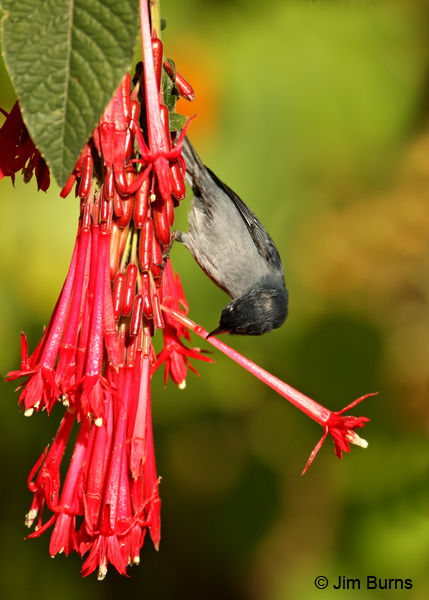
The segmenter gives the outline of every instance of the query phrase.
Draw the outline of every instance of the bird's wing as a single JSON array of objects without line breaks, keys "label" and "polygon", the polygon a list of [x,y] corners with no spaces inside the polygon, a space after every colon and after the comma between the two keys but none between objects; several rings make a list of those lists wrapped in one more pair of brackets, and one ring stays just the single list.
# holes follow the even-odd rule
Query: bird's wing
[{"label": "bird's wing", "polygon": [[278,251],[273,241],[262,224],[256,216],[234,191],[225,184],[205,165],[205,170],[209,173],[214,182],[224,191],[235,205],[247,228],[254,244],[259,254],[270,264],[277,268],[281,260]]}]

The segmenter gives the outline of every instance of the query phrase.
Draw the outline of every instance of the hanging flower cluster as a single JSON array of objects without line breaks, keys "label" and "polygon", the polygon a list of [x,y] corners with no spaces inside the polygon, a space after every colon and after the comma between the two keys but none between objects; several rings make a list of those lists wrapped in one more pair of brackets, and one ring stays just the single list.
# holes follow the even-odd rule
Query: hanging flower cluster
[{"label": "hanging flower cluster", "polygon": [[[213,362],[198,350],[189,349],[182,341],[190,338],[188,330],[174,318],[161,312],[161,303],[173,309],[188,311],[180,281],[163,253],[170,240],[170,230],[174,220],[174,209],[185,196],[185,165],[180,153],[188,122],[175,142],[176,132],[170,133],[170,116],[161,91],[162,76],[167,92],[174,88],[177,75],[168,62],[168,74],[163,68],[163,49],[161,41],[151,35],[147,3],[143,2],[142,18],[144,70],[139,65],[133,82],[127,74],[87,143],[60,196],[66,197],[74,185],[80,201],[80,216],[75,247],[69,271],[50,322],[33,354],[28,356],[26,337],[23,333],[21,370],[9,373],[8,380],[24,377],[19,400],[26,416],[43,409],[49,414],[56,403],[61,402],[68,409],[53,442],[43,454],[30,474],[29,487],[34,497],[26,521],[29,528],[36,522],[35,530],[29,537],[37,537],[53,525],[50,547],[51,555],[75,551],[88,556],[83,566],[84,576],[98,568],[99,578],[105,577],[109,561],[121,573],[125,573],[127,565],[139,562],[139,555],[147,527],[157,548],[160,540],[160,504],[151,425],[150,379],[154,371],[164,362],[166,380],[169,374],[178,387],[184,387],[190,358]],[[39,154],[27,134],[17,103],[2,129],[22,149],[16,161],[1,172],[13,176],[30,152]],[[60,483],[60,467],[74,423],[78,430],[76,443],[64,483]],[[157,359],[151,343],[157,328],[164,333],[164,347]],[[45,507],[52,514],[44,521]],[[5,154],[12,151],[1,144]],[[166,98],[172,109],[171,96]]]},{"label": "hanging flower cluster", "polygon": [[[166,254],[174,219],[174,210],[185,196],[186,166],[181,155],[183,140],[190,122],[173,111],[179,93],[190,101],[195,97],[190,84],[176,72],[174,62],[163,59],[163,47],[155,29],[150,27],[147,1],[140,2],[144,66],[138,65],[133,80],[126,75],[85,147],[60,196],[65,197],[74,189],[81,202],[76,243],[67,277],[49,323],[38,346],[29,357],[25,334],[21,338],[21,368],[6,377],[10,381],[26,377],[20,388],[19,402],[27,417],[43,409],[49,414],[55,404],[62,403],[67,410],[52,445],[48,446],[29,475],[28,486],[34,497],[25,524],[36,527],[29,537],[37,537],[52,526],[50,554],[77,552],[86,557],[82,571],[85,576],[97,569],[99,580],[105,577],[109,562],[124,575],[129,564],[137,564],[147,528],[157,549],[160,541],[160,502],[152,433],[150,384],[153,373],[164,363],[166,383],[168,376],[183,390],[188,368],[196,372],[189,359],[213,362],[201,349],[188,347],[190,329],[205,339],[208,333],[186,317],[188,308],[179,277],[174,274]],[[365,447],[367,443],[354,432],[369,419],[342,416],[331,412],[268,373],[212,336],[208,341],[246,368],[322,425],[325,434],[309,458],[308,467],[329,432],[333,437],[337,455],[350,451],[349,442]],[[49,187],[49,170],[29,136],[16,103],[0,131],[0,178],[24,168],[27,178],[34,168],[40,190]],[[64,483],[59,476],[61,465],[72,429],[77,429],[76,441]],[[156,330],[162,330],[164,346],[156,357],[152,342]]]}]

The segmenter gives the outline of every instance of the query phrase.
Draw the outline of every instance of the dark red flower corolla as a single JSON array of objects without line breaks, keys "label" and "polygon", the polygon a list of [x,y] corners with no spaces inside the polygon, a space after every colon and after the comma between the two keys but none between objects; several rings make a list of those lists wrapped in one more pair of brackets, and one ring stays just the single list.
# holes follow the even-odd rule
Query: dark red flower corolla
[{"label": "dark red flower corolla", "polygon": [[35,171],[38,189],[45,191],[49,188],[50,182],[50,178],[49,169],[45,161],[31,139],[22,118],[21,112],[17,101],[9,114],[0,107],[0,111],[7,118],[0,130],[0,179],[6,176],[10,176],[14,184],[15,180],[15,174],[22,169],[25,183],[29,182],[32,177],[34,171]]}]

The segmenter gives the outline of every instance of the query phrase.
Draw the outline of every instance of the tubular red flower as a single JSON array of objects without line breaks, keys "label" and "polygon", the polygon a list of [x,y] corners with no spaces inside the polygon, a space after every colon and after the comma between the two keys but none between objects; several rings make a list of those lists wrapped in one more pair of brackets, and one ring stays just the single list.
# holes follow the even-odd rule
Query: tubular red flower
[{"label": "tubular red flower", "polygon": [[29,374],[29,378],[25,384],[19,400],[25,407],[25,415],[30,417],[35,409],[45,408],[49,413],[53,406],[60,396],[60,391],[55,379],[54,368],[60,346],[72,293],[77,261],[78,247],[78,239],[74,251],[70,268],[61,294],[46,332],[37,350],[37,356],[40,357],[35,365],[35,359],[26,361],[24,356],[22,362],[27,363],[26,368],[20,371],[13,371],[8,374],[5,381],[11,381]]},{"label": "tubular red flower", "polygon": [[[197,348],[192,349],[185,346],[179,337],[183,337],[190,340],[189,332],[185,326],[166,312],[165,317],[165,323],[163,331],[164,341],[164,348],[157,356],[157,360],[153,368],[153,372],[157,370],[161,364],[165,362],[164,385],[166,385],[169,374],[174,383],[182,390],[186,385],[187,365],[194,373],[199,374],[189,361],[188,358],[194,358],[206,362],[213,363],[212,359],[203,355],[201,349]],[[174,276],[169,259],[167,260],[163,280],[163,305],[179,312],[181,303],[183,310],[183,315],[187,314],[188,308],[178,274]]]},{"label": "tubular red flower", "polygon": [[370,393],[356,400],[339,412],[332,412],[280,380],[263,369],[225,344],[215,337],[208,337],[208,332],[175,309],[164,306],[164,310],[178,321],[220,350],[292,403],[310,417],[324,427],[324,435],[311,454],[303,473],[307,470],[325,440],[328,433],[332,436],[335,446],[335,451],[338,457],[342,459],[342,451],[350,452],[349,442],[356,445],[366,448],[369,444],[357,435],[354,430],[362,427],[370,420],[365,417],[339,416],[344,412],[368,397],[376,395],[376,393]]},{"label": "tubular red flower", "polygon": [[[40,510],[39,521],[36,531],[42,527],[42,511],[46,502],[50,509],[57,504],[60,485],[60,477],[59,470],[66,446],[75,418],[75,413],[66,412],[65,416],[62,421],[56,436],[48,453],[48,447],[44,452],[30,473],[28,480],[28,486],[30,490],[34,495],[32,504],[29,512],[26,516],[26,526],[31,527]],[[38,474],[34,482],[32,481],[33,477],[37,472]]]},{"label": "tubular red flower", "polygon": [[[132,121],[132,129],[136,136],[143,161],[150,166],[153,164],[157,179],[160,193],[164,201],[168,202],[172,192],[172,186],[169,161],[173,161],[180,158],[184,138],[190,124],[194,117],[188,120],[180,135],[175,147],[170,151],[171,142],[167,135],[161,119],[161,111],[159,99],[159,87],[156,76],[150,27],[148,6],[146,2],[140,2],[140,12],[142,35],[145,91],[149,144],[148,148],[136,121]],[[142,183],[148,175],[149,168],[136,180]],[[133,186],[128,191],[139,189]]]}]

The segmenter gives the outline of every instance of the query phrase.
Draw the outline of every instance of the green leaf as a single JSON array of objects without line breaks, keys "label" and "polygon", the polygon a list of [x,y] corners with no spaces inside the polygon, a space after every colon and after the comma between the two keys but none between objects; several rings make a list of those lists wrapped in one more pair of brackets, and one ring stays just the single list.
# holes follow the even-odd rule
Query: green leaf
[{"label": "green leaf", "polygon": [[174,112],[175,105],[180,96],[175,80],[176,76],[176,69],[174,61],[168,58],[166,58],[173,71],[173,75],[171,78],[163,68],[162,82],[163,100],[169,111],[169,131],[176,131],[183,128],[188,118]]},{"label": "green leaf", "polygon": [[170,131],[176,131],[183,128],[186,123],[188,118],[185,116],[177,113],[171,112],[169,114],[169,127]]},{"label": "green leaf", "polygon": [[165,58],[165,59],[170,65],[173,71],[173,74],[172,79],[174,83],[176,80],[176,70],[175,63],[172,59],[168,58]]},{"label": "green leaf", "polygon": [[173,104],[170,109],[169,103],[169,99],[171,105],[171,94],[174,84],[173,82],[163,68],[162,77],[162,88],[164,104],[171,110],[174,106],[175,102]]},{"label": "green leaf", "polygon": [[121,81],[131,64],[138,31],[138,0],[31,0],[0,0],[5,14],[2,21],[2,35],[5,60],[18,95],[24,120],[31,136],[47,162],[60,186],[64,185],[84,146]]},{"label": "green leaf", "polygon": [[175,83],[171,79],[163,68],[162,79],[162,87],[164,104],[165,104],[170,112],[174,109],[176,103],[180,96],[178,89]]},{"label": "green leaf", "polygon": [[167,23],[165,19],[161,18],[161,31],[165,30],[167,26]]}]

